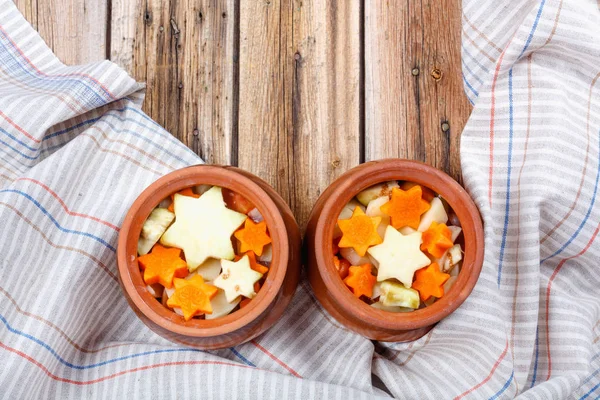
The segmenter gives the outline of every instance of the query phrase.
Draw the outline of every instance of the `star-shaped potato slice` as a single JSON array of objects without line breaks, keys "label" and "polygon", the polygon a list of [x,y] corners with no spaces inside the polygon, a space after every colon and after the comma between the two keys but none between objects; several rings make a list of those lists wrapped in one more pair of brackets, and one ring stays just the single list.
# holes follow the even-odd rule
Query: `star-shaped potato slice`
[{"label": "star-shaped potato slice", "polygon": [[203,279],[200,275],[196,275],[189,279],[174,279],[175,291],[172,296],[168,298],[167,305],[172,308],[181,308],[184,318],[187,321],[197,315],[212,313],[211,299],[217,294],[218,289],[214,286],[205,283]]},{"label": "star-shaped potato slice", "polygon": [[246,215],[227,209],[225,205],[220,187],[214,186],[199,198],[195,198],[175,194],[174,199],[176,219],[163,235],[160,240],[162,244],[183,249],[189,270],[193,271],[209,257],[229,260],[233,259],[235,255],[231,241],[231,234],[247,219]]},{"label": "star-shaped potato slice", "polygon": [[390,201],[380,207],[381,211],[390,216],[390,222],[393,227],[397,229],[407,226],[416,229],[419,227],[421,215],[430,208],[430,204],[422,198],[422,187],[418,185],[412,187],[406,191],[397,188],[393,188]]},{"label": "star-shaped potato slice", "polygon": [[138,262],[141,268],[144,272],[143,277],[146,284],[150,285],[158,283],[167,288],[171,288],[173,284],[173,278],[184,278],[188,273],[186,262],[180,257],[181,253],[181,249],[177,248],[166,248],[157,243],[150,253],[139,257]]},{"label": "star-shaped potato slice", "polygon": [[338,219],[338,225],[342,233],[342,237],[338,245],[341,248],[353,248],[359,256],[364,257],[369,247],[375,245],[382,243],[382,238],[377,232],[377,228],[381,221],[381,217],[370,217],[365,214],[360,207],[355,207],[352,216],[348,219]]},{"label": "star-shaped potato slice", "polygon": [[225,260],[221,260],[222,272],[213,282],[213,284],[224,291],[228,302],[233,302],[241,295],[252,299],[256,294],[254,287],[254,283],[261,279],[262,274],[251,269],[249,257],[246,255],[236,262]]},{"label": "star-shaped potato slice", "polygon": [[415,276],[415,281],[413,284],[413,288],[419,291],[420,297],[422,301],[427,301],[432,296],[439,298],[444,295],[444,284],[450,277],[450,275],[440,271],[440,267],[437,263],[433,263],[427,267],[416,271]]},{"label": "star-shaped potato slice", "polygon": [[379,282],[392,278],[394,278],[403,283],[405,287],[410,288],[413,280],[414,272],[430,264],[430,259],[420,250],[421,238],[421,232],[417,232],[407,235],[403,235],[391,226],[387,226],[383,243],[379,245],[372,247],[368,250],[369,254],[379,262],[377,279]]},{"label": "star-shaped potato slice", "polygon": [[263,221],[256,223],[250,219],[246,219],[245,223],[243,228],[235,232],[234,235],[240,242],[240,252],[243,253],[248,251],[252,251],[259,257],[262,255],[264,246],[271,243],[271,239],[267,232],[267,226],[265,221]]}]

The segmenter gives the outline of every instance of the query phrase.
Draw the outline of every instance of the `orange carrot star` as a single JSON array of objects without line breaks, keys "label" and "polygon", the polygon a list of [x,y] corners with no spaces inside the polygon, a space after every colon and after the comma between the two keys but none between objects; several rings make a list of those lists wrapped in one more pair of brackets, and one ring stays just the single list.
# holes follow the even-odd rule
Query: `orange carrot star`
[{"label": "orange carrot star", "polygon": [[370,217],[365,214],[360,207],[356,206],[350,219],[338,219],[338,225],[343,234],[338,246],[341,248],[353,248],[361,257],[365,256],[366,252],[370,246],[380,244],[383,240],[377,232],[377,228],[381,221],[381,217]]},{"label": "orange carrot star", "polygon": [[167,301],[167,305],[172,308],[180,308],[184,315],[184,319],[187,321],[197,315],[212,313],[212,308],[210,300],[217,294],[218,289],[214,286],[204,283],[203,279],[200,275],[196,275],[189,279],[174,279],[175,292]]},{"label": "orange carrot star", "polygon": [[187,263],[180,257],[182,250],[178,248],[166,248],[157,243],[150,253],[142,256],[138,258],[138,262],[141,268],[144,272],[144,281],[149,285],[159,283],[168,289],[172,287],[174,278],[182,278],[188,275]]},{"label": "orange carrot star", "polygon": [[248,256],[250,263],[250,267],[251,269],[264,275],[268,272],[269,268],[257,262],[255,253],[254,252],[250,250],[244,254],[235,256],[234,261],[235,262],[239,261],[244,255],[248,255]]},{"label": "orange carrot star", "polygon": [[422,187],[418,185],[412,187],[406,191],[394,187],[392,191],[391,200],[380,207],[382,212],[390,216],[392,226],[397,229],[408,226],[414,229],[418,228],[420,221],[420,216],[430,208],[430,204],[422,198]]},{"label": "orange carrot star", "polygon": [[411,287],[418,290],[422,301],[425,301],[432,296],[439,298],[441,298],[444,294],[443,284],[450,278],[450,275],[440,271],[440,267],[437,263],[433,263],[426,267],[418,270],[414,273],[416,278]]},{"label": "orange carrot star", "polygon": [[244,227],[233,234],[241,243],[240,252],[243,253],[250,250],[260,257],[262,255],[264,246],[272,242],[267,232],[266,222],[264,221],[255,224],[249,217],[245,222]]},{"label": "orange carrot star", "polygon": [[[199,198],[201,196],[200,195],[193,192],[191,188],[186,188],[178,192],[178,194],[186,196],[195,198]],[[169,197],[171,197],[171,203],[168,207],[169,212],[174,212],[174,194],[173,194]]]},{"label": "orange carrot star", "polygon": [[434,257],[441,258],[446,250],[453,246],[453,243],[451,239],[451,231],[444,223],[438,223],[434,221],[427,230],[423,232],[422,239],[421,250],[425,250]]},{"label": "orange carrot star", "polygon": [[371,272],[372,268],[371,264],[364,264],[360,266],[351,266],[349,269],[349,275],[344,280],[345,284],[352,289],[353,294],[357,297],[363,295],[370,298],[373,294],[373,288],[377,280],[377,279]]}]

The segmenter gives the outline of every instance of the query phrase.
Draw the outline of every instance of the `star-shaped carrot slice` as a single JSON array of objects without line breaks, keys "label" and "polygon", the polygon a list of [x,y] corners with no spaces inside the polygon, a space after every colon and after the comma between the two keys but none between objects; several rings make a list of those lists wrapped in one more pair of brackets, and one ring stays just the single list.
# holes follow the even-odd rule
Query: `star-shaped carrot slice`
[{"label": "star-shaped carrot slice", "polygon": [[139,257],[138,262],[141,268],[144,272],[144,281],[149,285],[159,283],[168,289],[172,287],[174,278],[182,278],[188,275],[187,263],[180,257],[182,249],[176,248],[166,248],[157,243],[150,253]]},{"label": "star-shaped carrot slice", "polygon": [[[268,272],[269,268],[257,262],[255,253],[253,251],[249,251],[244,254],[245,255],[248,255],[250,263],[250,267],[251,269],[264,275]],[[239,261],[243,256],[244,255],[237,255],[236,255],[234,259],[235,262]]]},{"label": "star-shaped carrot slice", "polygon": [[222,270],[221,274],[213,281],[213,284],[224,291],[228,302],[232,302],[241,295],[252,299],[256,294],[254,288],[254,284],[261,279],[262,274],[251,269],[248,255],[244,255],[239,261],[234,262],[226,260],[221,260]]},{"label": "star-shaped carrot slice", "polygon": [[180,308],[183,313],[186,322],[195,316],[203,314],[208,314],[212,313],[212,308],[210,300],[217,294],[218,289],[214,286],[204,283],[203,279],[200,275],[196,275],[189,279],[181,279],[175,278],[174,282],[175,290],[174,294],[167,300],[167,305],[172,308]]},{"label": "star-shaped carrot slice", "polygon": [[246,215],[228,209],[225,205],[220,187],[214,186],[199,198],[195,198],[174,194],[175,212],[176,218],[174,223],[170,226],[160,239],[160,243],[164,245],[183,249],[188,268],[192,272],[209,258],[232,260],[235,255],[231,239],[233,232],[247,219]]},{"label": "star-shaped carrot slice", "polygon": [[438,223],[434,221],[427,230],[423,232],[422,239],[421,250],[426,250],[428,253],[437,258],[441,258],[446,250],[453,246],[452,238],[452,234],[449,228],[444,223]]},{"label": "star-shaped carrot slice", "polygon": [[338,220],[338,225],[342,233],[342,237],[338,245],[341,248],[353,248],[361,257],[365,256],[366,252],[370,246],[376,245],[382,243],[382,238],[377,232],[377,228],[381,221],[381,217],[370,217],[365,214],[360,207],[356,206],[350,219],[342,219]]},{"label": "star-shaped carrot slice", "polygon": [[363,295],[369,298],[373,295],[373,288],[377,280],[377,279],[371,272],[372,268],[371,264],[364,264],[360,266],[351,266],[349,269],[349,275],[344,279],[344,283],[350,288],[351,288],[354,295],[359,298]]},{"label": "star-shaped carrot slice", "polygon": [[439,298],[444,295],[444,290],[443,285],[450,277],[450,275],[440,271],[440,267],[437,263],[433,263],[426,267],[415,272],[415,280],[412,286],[415,289],[419,292],[421,300],[426,301],[432,296]]},{"label": "star-shaped carrot slice", "polygon": [[[199,198],[201,196],[200,195],[193,192],[191,188],[186,188],[176,193],[181,195],[195,198]],[[174,212],[174,195],[173,193],[170,197],[172,202],[171,203],[168,207],[169,212]]]},{"label": "star-shaped carrot slice", "polygon": [[252,251],[260,257],[262,255],[264,246],[272,242],[267,230],[267,226],[265,220],[258,223],[253,222],[251,219],[246,219],[245,223],[243,228],[234,233],[234,236],[241,242],[240,252],[243,253],[248,251]]},{"label": "star-shaped carrot slice", "polygon": [[399,229],[406,226],[417,229],[419,225],[421,215],[430,208],[430,204],[422,198],[422,186],[416,185],[405,191],[397,188],[393,188],[391,198],[391,200],[380,207],[382,212],[390,216],[391,220],[391,224],[394,228]]},{"label": "star-shaped carrot slice", "polygon": [[415,271],[424,267],[431,263],[430,259],[420,250],[421,236],[421,232],[415,232],[408,235],[403,235],[391,226],[387,226],[383,243],[373,247],[368,250],[369,254],[379,263],[377,281],[381,282],[394,277],[408,288],[411,287]]}]

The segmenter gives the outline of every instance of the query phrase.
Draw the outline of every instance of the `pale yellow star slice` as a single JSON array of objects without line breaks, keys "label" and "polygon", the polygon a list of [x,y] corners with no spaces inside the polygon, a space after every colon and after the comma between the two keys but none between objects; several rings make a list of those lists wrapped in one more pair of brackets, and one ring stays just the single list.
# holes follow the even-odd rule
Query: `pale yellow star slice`
[{"label": "pale yellow star slice", "polygon": [[369,254],[379,262],[377,281],[381,282],[392,278],[396,279],[409,288],[412,286],[413,277],[416,270],[423,268],[431,263],[430,259],[420,250],[421,238],[422,233],[417,231],[408,235],[403,235],[391,226],[387,227],[383,243],[372,247],[368,250]]},{"label": "pale yellow star slice", "polygon": [[196,198],[175,194],[174,198],[175,208],[175,221],[167,230],[160,239],[161,244],[166,246],[182,248],[190,271],[194,271],[198,266],[206,261],[209,257],[229,260],[233,259],[235,255],[231,240],[231,234],[246,220],[247,216],[229,209],[225,205],[220,187],[214,186],[200,197]]},{"label": "pale yellow star slice", "polygon": [[228,302],[233,302],[241,295],[252,299],[256,294],[254,290],[254,283],[261,279],[262,274],[251,269],[249,257],[246,255],[236,262],[225,260],[221,260],[222,271],[220,275],[213,281],[213,285],[223,290]]}]

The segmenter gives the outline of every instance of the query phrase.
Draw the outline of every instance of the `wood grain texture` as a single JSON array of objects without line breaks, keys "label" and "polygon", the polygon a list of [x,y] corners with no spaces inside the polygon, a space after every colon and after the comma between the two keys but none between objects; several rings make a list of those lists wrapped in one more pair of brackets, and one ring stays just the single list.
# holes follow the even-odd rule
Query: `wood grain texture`
[{"label": "wood grain texture", "polygon": [[[460,180],[459,138],[471,109],[463,90],[460,60],[460,1],[441,2],[433,0],[393,3],[386,0],[365,1],[365,159],[369,160],[388,157],[400,157],[420,160],[440,168]],[[450,129],[444,132],[442,127]]]},{"label": "wood grain texture", "polygon": [[147,82],[147,92],[143,108],[149,115],[203,158],[207,163],[230,164],[233,158],[236,112],[234,83],[237,58],[237,44],[234,40],[236,8],[233,0],[178,1],[174,0],[112,0],[111,59],[123,67],[139,81]]},{"label": "wood grain texture", "polygon": [[359,163],[361,154],[361,18],[360,1],[336,1],[304,0],[294,2],[293,38],[296,50],[294,68],[293,122],[294,138],[295,213],[302,227],[306,221],[313,205],[322,191],[341,174]]},{"label": "wood grain texture", "polygon": [[107,0],[82,1],[78,0],[15,0],[15,4],[44,40],[62,62],[69,65],[82,64],[107,59]]},{"label": "wood grain texture", "polygon": [[292,42],[292,3],[287,0],[240,0],[240,53],[239,78],[238,165],[264,179],[276,189],[295,211],[298,206],[296,202],[296,183],[294,173],[294,163],[299,162],[295,157],[292,106],[294,62],[294,52]]}]

